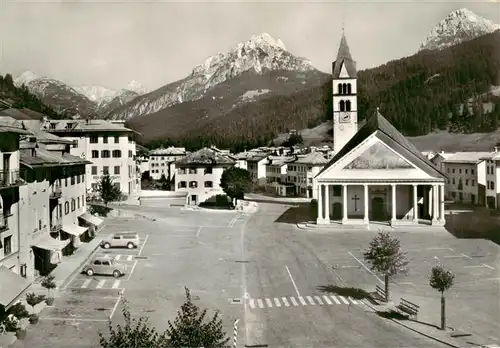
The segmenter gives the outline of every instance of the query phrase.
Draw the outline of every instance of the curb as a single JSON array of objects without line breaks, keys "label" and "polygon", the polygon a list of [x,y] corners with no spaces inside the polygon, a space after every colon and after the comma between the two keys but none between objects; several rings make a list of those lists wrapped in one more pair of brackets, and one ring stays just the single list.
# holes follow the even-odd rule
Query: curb
[{"label": "curb", "polygon": [[[395,319],[389,318],[388,319],[408,329],[425,337],[429,338],[438,342],[446,345],[453,348],[460,348],[460,346],[443,340],[425,333],[408,326],[401,321]],[[366,300],[362,300],[364,304],[375,312],[377,312],[377,311],[374,307],[369,304],[368,304]]]},{"label": "curb", "polygon": [[99,242],[90,252],[84,260],[78,264],[78,265],[66,279],[62,282],[61,286],[58,287],[58,290],[64,289],[81,268],[88,260],[95,251],[99,248],[100,244]]}]

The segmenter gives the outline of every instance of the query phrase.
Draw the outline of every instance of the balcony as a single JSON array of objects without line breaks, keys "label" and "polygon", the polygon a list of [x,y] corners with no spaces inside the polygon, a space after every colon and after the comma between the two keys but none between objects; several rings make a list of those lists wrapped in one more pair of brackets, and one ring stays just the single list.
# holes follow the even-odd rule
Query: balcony
[{"label": "balcony", "polygon": [[50,233],[57,233],[61,230],[62,226],[63,225],[59,224],[55,223],[57,224],[52,225],[50,229]]},{"label": "balcony", "polygon": [[24,181],[20,179],[20,174],[19,170],[11,170],[9,171],[0,171],[0,188],[4,187],[8,187],[19,186],[24,184]]},{"label": "balcony", "polygon": [[54,187],[53,191],[50,193],[49,198],[52,199],[56,200],[60,198],[62,195],[62,191],[61,187]]}]

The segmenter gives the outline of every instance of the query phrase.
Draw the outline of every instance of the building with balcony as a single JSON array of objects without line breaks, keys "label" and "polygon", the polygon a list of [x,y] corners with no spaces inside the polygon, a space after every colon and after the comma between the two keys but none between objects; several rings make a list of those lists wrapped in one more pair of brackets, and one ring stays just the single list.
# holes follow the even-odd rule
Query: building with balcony
[{"label": "building with balcony", "polygon": [[313,179],[328,162],[322,152],[312,152],[305,155],[298,155],[294,161],[287,164],[287,175],[286,182],[291,183],[295,185],[295,195],[308,198],[317,198],[317,192],[314,190]]},{"label": "building with balcony", "polygon": [[0,305],[7,307],[13,304],[31,283],[26,279],[29,250],[27,243],[27,231],[21,228],[20,223],[26,218],[21,215],[21,206],[25,204],[20,195],[21,188],[26,186],[20,175],[20,153],[19,148],[20,136],[30,134],[27,130],[22,128],[20,123],[9,117],[0,117]]},{"label": "building with balcony", "polygon": [[73,155],[92,162],[86,166],[86,188],[92,192],[96,192],[100,178],[105,174],[109,174],[124,195],[132,198],[140,196],[140,175],[135,158],[136,154],[135,132],[125,127],[122,122],[89,119],[87,120],[52,120],[43,122],[41,129],[47,132],[72,141],[70,152]]},{"label": "building with balcony", "polygon": [[286,179],[287,175],[288,164],[295,160],[295,156],[291,155],[287,156],[268,156],[266,166],[266,186],[274,191],[281,196],[295,196],[295,185],[291,183],[288,183]]},{"label": "building with balcony", "polygon": [[204,148],[195,152],[189,154],[175,162],[175,175],[176,179],[175,192],[187,192],[187,205],[197,205],[201,202],[214,199],[217,194],[225,194],[220,185],[220,181],[223,171],[235,165],[235,161],[231,158],[215,149],[208,148]]},{"label": "building with balcony", "polygon": [[181,147],[169,147],[167,148],[161,148],[155,149],[150,151],[149,156],[150,177],[155,180],[160,180],[161,176],[165,174],[165,178],[169,180],[175,185],[175,167],[174,162],[183,157],[187,154],[185,148]]}]

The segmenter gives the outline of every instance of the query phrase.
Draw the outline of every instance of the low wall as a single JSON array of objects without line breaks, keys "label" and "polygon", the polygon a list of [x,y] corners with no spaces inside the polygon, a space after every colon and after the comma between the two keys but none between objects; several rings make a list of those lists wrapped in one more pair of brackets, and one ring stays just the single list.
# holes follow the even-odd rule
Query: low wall
[{"label": "low wall", "polygon": [[159,190],[142,190],[140,195],[140,199],[145,198],[184,198],[187,196],[187,192],[164,191]]}]

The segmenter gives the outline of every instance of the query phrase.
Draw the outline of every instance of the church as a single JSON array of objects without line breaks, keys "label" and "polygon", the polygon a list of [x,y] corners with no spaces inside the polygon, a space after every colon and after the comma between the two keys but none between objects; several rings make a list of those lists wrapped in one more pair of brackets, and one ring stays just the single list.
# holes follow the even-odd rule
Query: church
[{"label": "church", "polygon": [[332,67],[333,89],[333,144],[334,156],[314,178],[314,184],[317,191],[318,207],[317,224],[321,225],[333,223],[349,225],[367,225],[372,221],[385,222],[391,225],[420,225],[443,226],[445,222],[444,209],[444,187],[447,177],[420,153],[400,132],[377,111],[369,116],[364,126],[358,129],[357,96],[357,75],[356,64],[352,57],[343,31],[337,57]]}]

